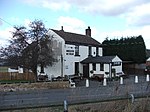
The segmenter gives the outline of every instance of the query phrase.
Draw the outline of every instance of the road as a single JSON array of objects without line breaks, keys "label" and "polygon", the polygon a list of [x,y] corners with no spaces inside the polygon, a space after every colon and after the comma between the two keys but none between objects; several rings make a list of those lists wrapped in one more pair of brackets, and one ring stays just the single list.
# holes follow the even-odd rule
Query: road
[{"label": "road", "polygon": [[50,89],[27,91],[6,92],[1,92],[0,95],[0,110],[10,109],[17,108],[26,108],[30,107],[47,106],[58,105],[62,105],[64,100],[67,100],[68,104],[81,103],[99,101],[108,100],[122,98],[131,98],[130,94],[132,94],[136,97],[150,96],[150,82],[146,82],[144,78],[142,76],[139,80],[139,83],[135,84],[134,82],[134,78],[132,77],[128,79],[126,79],[124,80],[124,84],[122,85],[119,84],[119,81],[108,82],[107,84],[109,84],[107,86],[103,86],[100,82],[91,81],[90,83],[90,87],[86,88],[85,86],[79,86],[75,88],[61,89]]}]

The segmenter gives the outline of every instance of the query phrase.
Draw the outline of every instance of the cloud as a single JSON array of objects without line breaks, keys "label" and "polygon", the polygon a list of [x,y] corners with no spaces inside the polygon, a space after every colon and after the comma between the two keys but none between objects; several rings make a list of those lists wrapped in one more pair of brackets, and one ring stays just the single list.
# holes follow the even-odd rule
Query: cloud
[{"label": "cloud", "polygon": [[72,0],[71,4],[74,5],[75,5],[81,9],[87,12],[89,12],[95,14],[101,14],[107,16],[118,16],[118,15],[126,13],[132,10],[134,7],[145,4],[149,2],[150,2],[150,1],[146,0],[137,0],[139,1],[135,0],[114,0],[116,1],[112,0],[91,0],[93,1],[87,0]]},{"label": "cloud", "polygon": [[11,36],[11,31],[13,31],[13,28],[11,27],[9,28],[7,28],[3,30],[0,30],[0,45],[3,46],[8,44],[8,40],[10,40],[12,35]]},{"label": "cloud", "polygon": [[142,35],[143,38],[145,42],[146,48],[150,49],[150,45],[149,42],[150,44],[149,33],[150,25],[148,26],[146,26],[135,29],[127,29],[122,31],[120,30],[121,31],[116,30],[118,31],[106,32],[99,32],[99,37],[101,37],[101,41],[100,39],[96,39],[99,40],[101,42],[103,42],[107,36],[108,37],[110,38],[108,39],[112,39],[116,38],[120,39],[121,37],[125,37],[129,36],[127,37],[133,36],[137,36]]},{"label": "cloud", "polygon": [[63,10],[68,11],[70,7],[70,6],[69,2],[61,0],[27,0],[23,1],[23,2],[33,6],[35,6],[47,8],[51,10],[55,10],[55,11],[59,10]]},{"label": "cloud", "polygon": [[29,26],[29,25],[32,21],[29,19],[25,19],[24,21],[24,25],[27,29]]},{"label": "cloud", "polygon": [[96,15],[102,15],[106,17],[108,16],[117,17],[122,17],[126,20],[126,24],[129,26],[141,26],[150,25],[150,20],[149,22],[150,14],[150,1],[148,0],[115,0],[115,3],[114,0],[94,0],[90,1],[80,0],[81,1],[74,0],[74,2],[72,2],[72,6],[74,3],[79,9],[80,10],[85,12],[88,13]]},{"label": "cloud", "polygon": [[67,10],[65,11],[69,10],[70,6],[67,2],[63,1],[60,2],[62,3],[59,3],[60,1],[59,2],[55,0],[56,1],[48,1],[44,0],[46,1],[42,1],[42,6],[49,9],[54,10]]},{"label": "cloud", "polygon": [[46,8],[53,10],[63,10],[67,11],[72,7],[76,7],[78,10],[87,12],[88,13],[97,14],[101,14],[107,16],[117,16],[122,14],[127,13],[133,10],[135,7],[140,6],[144,4],[150,3],[150,1],[148,0],[119,0],[115,0],[115,3],[114,0],[82,0],[50,0],[26,0],[22,2],[35,6],[38,6]]},{"label": "cloud", "polygon": [[82,33],[82,30],[86,27],[87,27],[84,21],[81,20],[73,17],[65,16],[67,17],[60,16],[57,20],[58,24],[57,22],[56,28],[60,29],[62,25],[64,29],[64,31],[78,33]]},{"label": "cloud", "polygon": [[[12,33],[10,32],[14,31],[14,29],[11,25],[10,27],[8,27],[2,30],[0,30],[0,46],[4,46],[8,44],[10,43],[8,42],[12,37]],[[28,27],[28,25],[30,22],[30,20],[28,19],[24,19],[23,22],[23,26]],[[16,18],[12,17],[14,18],[10,18],[10,20],[15,21],[13,20],[22,21],[20,19]]]},{"label": "cloud", "polygon": [[132,12],[131,12],[126,15],[127,19],[128,25],[139,26],[141,26],[150,25],[150,20],[149,22],[150,14],[150,3],[146,4],[145,4],[135,7]]},{"label": "cloud", "polygon": [[3,24],[2,20],[0,18],[0,26],[4,25]]},{"label": "cloud", "polygon": [[62,0],[26,0],[22,2],[24,2],[29,4],[32,5],[40,7],[48,8],[48,9],[57,11],[58,10],[64,11],[68,11],[73,7],[75,7],[77,10],[95,15],[111,16],[115,17],[120,16],[122,16],[126,21],[127,25],[136,26],[141,26],[145,25],[150,24],[149,20],[150,14],[150,1],[148,0],[110,0],[64,0],[66,1]]}]

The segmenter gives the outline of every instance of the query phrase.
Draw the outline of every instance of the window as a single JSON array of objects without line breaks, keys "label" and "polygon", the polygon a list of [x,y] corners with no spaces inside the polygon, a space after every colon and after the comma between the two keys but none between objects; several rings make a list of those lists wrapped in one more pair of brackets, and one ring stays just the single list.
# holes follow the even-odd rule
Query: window
[{"label": "window", "polygon": [[89,56],[91,56],[92,52],[92,48],[93,47],[89,46]]},{"label": "window", "polygon": [[40,73],[44,73],[44,67],[41,63],[41,69]]},{"label": "window", "polygon": [[100,65],[100,71],[104,71],[104,64],[102,62]]},{"label": "window", "polygon": [[75,56],[79,56],[79,46],[76,45],[75,48]]},{"label": "window", "polygon": [[96,56],[99,56],[99,47],[96,47]]},{"label": "window", "polygon": [[114,62],[113,61],[112,66],[120,66],[121,64],[121,62]]},{"label": "window", "polygon": [[96,63],[91,64],[93,65],[93,70],[96,71]]}]

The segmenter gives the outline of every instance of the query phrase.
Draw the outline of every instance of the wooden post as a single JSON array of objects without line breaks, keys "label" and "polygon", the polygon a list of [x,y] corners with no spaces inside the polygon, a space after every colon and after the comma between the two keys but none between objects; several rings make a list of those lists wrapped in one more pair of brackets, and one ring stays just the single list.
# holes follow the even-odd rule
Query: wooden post
[{"label": "wooden post", "polygon": [[123,82],[123,77],[120,77],[120,83],[122,86]]},{"label": "wooden post", "polygon": [[149,76],[149,74],[147,74],[146,79],[147,83],[148,82],[150,81]]},{"label": "wooden post", "polygon": [[107,85],[107,81],[105,77],[103,81],[103,86],[106,86]]},{"label": "wooden post", "polygon": [[89,81],[90,80],[86,79],[86,87],[89,87]]},{"label": "wooden post", "polygon": [[64,100],[64,112],[68,112],[68,105],[66,100]]},{"label": "wooden post", "polygon": [[138,76],[135,76],[135,83],[138,83]]}]

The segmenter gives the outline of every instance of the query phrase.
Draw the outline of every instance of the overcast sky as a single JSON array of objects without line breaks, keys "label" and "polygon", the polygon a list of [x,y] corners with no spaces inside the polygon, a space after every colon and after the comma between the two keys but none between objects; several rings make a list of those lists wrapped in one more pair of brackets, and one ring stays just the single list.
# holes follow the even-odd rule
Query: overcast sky
[{"label": "overcast sky", "polygon": [[22,25],[26,26],[32,21],[36,19],[41,20],[45,23],[47,29],[48,28],[60,30],[63,25],[65,31],[74,33],[85,34],[85,29],[90,26],[92,33],[92,37],[100,42],[104,41],[107,36],[110,39],[116,38],[120,39],[121,37],[142,35],[146,44],[147,49],[150,49],[150,0],[0,0],[0,44],[3,45],[7,44],[7,40],[11,38],[11,34],[10,31],[12,31],[14,25]]}]

